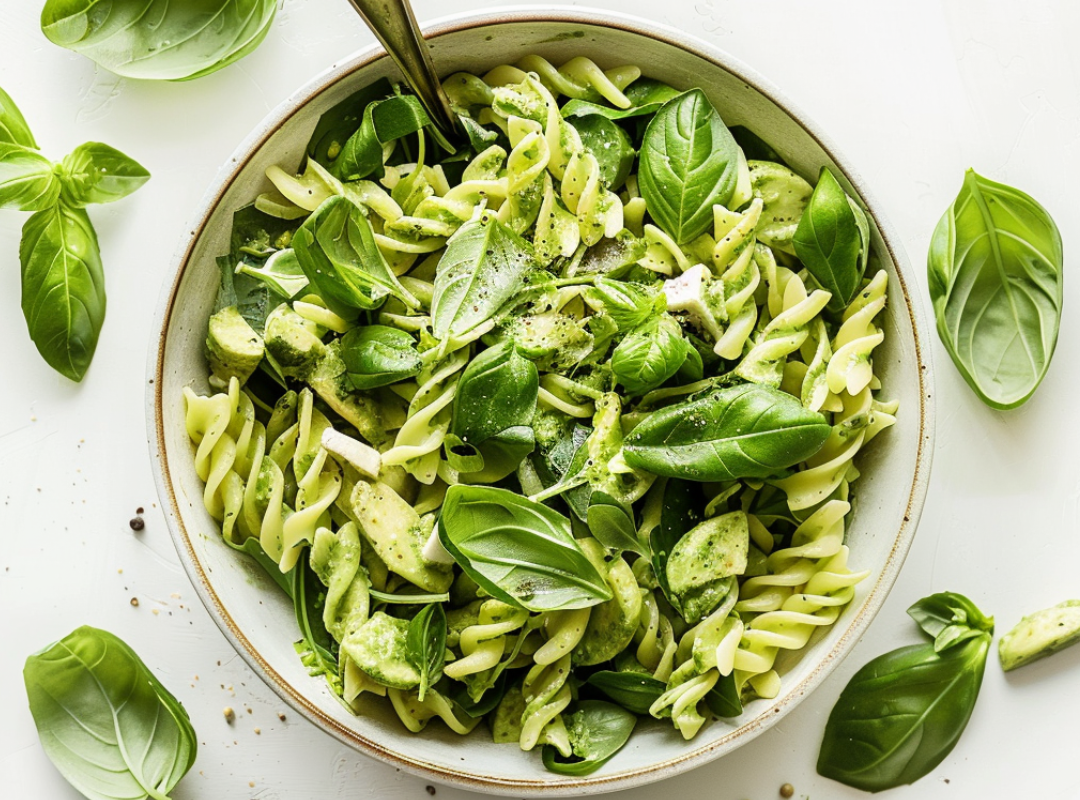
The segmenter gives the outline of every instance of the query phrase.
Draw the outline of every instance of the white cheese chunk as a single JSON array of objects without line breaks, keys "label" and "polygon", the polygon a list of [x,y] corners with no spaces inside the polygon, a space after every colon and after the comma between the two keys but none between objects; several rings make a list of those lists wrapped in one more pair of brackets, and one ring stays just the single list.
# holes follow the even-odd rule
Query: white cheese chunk
[{"label": "white cheese chunk", "polygon": [[439,530],[437,522],[422,550],[423,557],[428,561],[441,564],[451,564],[455,563],[453,557],[442,544],[439,538]]},{"label": "white cheese chunk", "polygon": [[720,338],[723,332],[714,312],[710,307],[707,298],[708,283],[714,278],[708,268],[702,264],[698,264],[683,272],[680,276],[665,281],[663,288],[669,312],[682,312],[687,314],[691,321],[715,340]]},{"label": "white cheese chunk", "polygon": [[378,478],[381,468],[381,455],[377,450],[362,442],[330,428],[323,430],[321,445],[330,453],[348,462],[366,477],[374,480]]}]

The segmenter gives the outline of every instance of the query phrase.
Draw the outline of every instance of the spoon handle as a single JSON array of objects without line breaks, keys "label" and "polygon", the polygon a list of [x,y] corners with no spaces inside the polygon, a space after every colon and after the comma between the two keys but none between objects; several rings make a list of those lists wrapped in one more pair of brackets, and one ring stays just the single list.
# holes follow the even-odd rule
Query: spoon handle
[{"label": "spoon handle", "polygon": [[458,129],[458,121],[442,88],[426,43],[419,29],[409,0],[350,0],[350,2],[387,51],[402,72],[407,83],[417,96],[438,130],[450,139]]}]

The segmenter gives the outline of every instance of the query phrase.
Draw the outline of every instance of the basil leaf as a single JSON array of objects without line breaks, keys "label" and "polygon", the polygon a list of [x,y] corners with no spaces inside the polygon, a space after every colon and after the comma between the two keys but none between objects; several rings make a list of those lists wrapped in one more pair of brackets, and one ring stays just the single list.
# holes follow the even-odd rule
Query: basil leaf
[{"label": "basil leaf", "polygon": [[125,77],[150,80],[188,80],[210,74],[253,52],[268,34],[277,8],[277,0],[201,0],[197,2],[158,2],[154,0],[113,0],[103,7],[97,0],[47,0],[41,15],[41,30],[53,43],[85,56],[111,72]]},{"label": "basil leaf", "polygon": [[602,670],[591,674],[585,683],[596,688],[613,701],[630,712],[640,715],[647,715],[652,705],[667,689],[666,683],[657,679],[646,673]]},{"label": "basil leaf", "polygon": [[1057,341],[1063,298],[1063,253],[1060,233],[1049,213],[1030,196],[1014,188],[988,180],[969,169],[959,195],[937,225],[929,249],[927,275],[940,337],[955,365],[975,393],[991,408],[1008,409],[1022,405],[1032,396],[1047,372]]},{"label": "basil leaf", "polygon": [[433,603],[428,605],[410,621],[406,636],[406,655],[420,675],[420,683],[418,689],[418,699],[422,702],[429,688],[439,680],[445,661],[447,626],[445,612],[441,603]]},{"label": "basil leaf", "polygon": [[104,319],[106,304],[103,271],[97,237],[86,211],[59,204],[35,214],[24,225],[20,247],[20,258],[22,273],[22,308],[31,338],[45,361],[59,372],[74,381],[81,381],[91,363]]},{"label": "basil leaf", "polygon": [[528,273],[537,267],[531,251],[531,246],[503,224],[492,218],[484,218],[465,223],[449,241],[437,267],[431,310],[435,337],[441,340],[460,339],[494,316],[499,309],[519,292]]},{"label": "basil leaf", "polygon": [[241,262],[246,255],[259,259],[268,258],[278,251],[289,247],[299,223],[271,216],[261,211],[252,203],[234,212],[230,241],[230,255],[235,265]]},{"label": "basil leaf", "polygon": [[719,115],[700,89],[694,89],[668,101],[650,122],[646,130],[640,157],[639,186],[650,213],[660,227],[681,244],[696,238],[713,226],[713,205],[726,205],[735,191],[738,174],[738,147]]},{"label": "basil leaf", "polygon": [[331,173],[340,180],[351,181],[365,178],[373,174],[381,177],[383,173],[383,145],[421,129],[430,124],[430,120],[416,97],[412,95],[396,95],[385,99],[370,102],[364,110],[361,126],[346,142],[339,156],[331,165]]},{"label": "basil leaf", "polygon": [[306,220],[293,237],[292,244],[302,269],[313,287],[331,310],[346,319],[356,319],[359,310],[372,310],[381,306],[388,296],[395,296],[412,309],[418,307],[418,302],[400,283],[387,264],[375,241],[373,231],[364,209],[342,196],[333,196],[328,199]]},{"label": "basil leaf", "polygon": [[186,711],[127,644],[106,631],[84,626],[27,659],[23,674],[30,707],[44,751],[64,778],[83,795],[97,799],[153,797],[164,799],[193,765],[197,752],[197,739]]},{"label": "basil leaf", "polygon": [[348,379],[357,390],[368,390],[392,384],[418,374],[423,364],[413,337],[408,333],[396,328],[378,325],[373,325],[350,330],[341,339],[341,356],[345,366]]},{"label": "basil leaf", "polygon": [[903,647],[874,659],[856,673],[841,694],[827,722],[817,765],[817,773],[858,789],[874,792],[912,783],[927,774],[948,756],[966,727],[979,693],[991,639],[989,633],[985,633],[938,654],[931,644]]},{"label": "basil leaf", "polygon": [[61,185],[54,172],[53,163],[35,150],[15,144],[0,143],[0,208],[28,211],[42,211],[55,205],[60,193]]},{"label": "basil leaf", "polygon": [[[538,371],[534,363],[520,354],[510,339],[504,341],[484,351],[469,363],[462,375],[454,400],[447,457],[453,467],[463,473],[463,479],[470,482],[492,483],[510,475],[535,447],[535,439],[531,424],[536,408],[539,385]],[[458,460],[460,447],[479,456],[479,463],[463,463]]]},{"label": "basil leaf", "polygon": [[926,633],[935,639],[935,651],[940,652],[984,633],[992,633],[994,626],[993,618],[987,618],[967,597],[951,592],[943,592],[934,594],[919,600],[906,611]]},{"label": "basil leaf", "polygon": [[554,746],[545,744],[542,753],[542,760],[548,770],[559,774],[581,776],[594,772],[610,759],[626,744],[637,722],[637,715],[611,703],[595,700],[587,700],[579,703],[576,710],[564,717],[574,759],[570,761],[561,760]]},{"label": "basil leaf", "polygon": [[626,462],[631,466],[663,476],[701,481],[720,481],[747,478],[763,479],[779,475],[786,469],[807,459],[820,449],[832,430],[824,415],[805,409],[797,399],[783,392],[764,385],[745,384],[716,390],[700,398],[672,405],[652,413],[626,437],[624,448]]},{"label": "basil leaf", "polygon": [[0,143],[14,144],[33,149],[39,149],[36,141],[20,110],[13,100],[4,90],[0,87]]},{"label": "basil leaf", "polygon": [[311,675],[326,675],[330,682],[336,681],[338,674],[337,643],[325,627],[323,610],[326,598],[326,589],[312,569],[306,556],[302,556],[291,571],[293,576],[292,593],[295,615],[303,640],[303,644],[310,655],[303,660]]},{"label": "basil leaf", "polygon": [[63,159],[61,166],[61,178],[65,200],[74,207],[114,202],[135,192],[151,178],[150,173],[138,163],[121,152],[105,144],[92,142],[81,145]]},{"label": "basil leaf", "polygon": [[632,509],[611,496],[599,491],[594,491],[590,496],[587,514],[587,524],[592,535],[607,548],[620,552],[627,551],[647,556],[647,550],[638,539]]},{"label": "basil leaf", "polygon": [[848,305],[860,285],[865,269],[865,260],[860,261],[860,254],[866,249],[852,202],[827,167],[823,167],[817,184],[795,232],[792,242],[796,255],[821,286],[832,294],[828,308],[839,313]]},{"label": "basil leaf", "polygon": [[334,160],[338,159],[347,141],[361,127],[366,109],[371,103],[385,98],[393,93],[392,83],[385,78],[379,78],[371,84],[356,92],[324,113],[320,118],[306,148],[307,155],[326,168],[330,168]]},{"label": "basil leaf", "polygon": [[596,158],[599,166],[601,185],[614,192],[621,188],[630,172],[636,154],[629,136],[620,126],[601,115],[588,115],[579,117],[570,117],[568,121],[577,131],[585,149]]},{"label": "basil leaf", "polygon": [[590,306],[610,316],[617,326],[620,332],[630,331],[642,325],[655,315],[659,315],[667,307],[662,293],[650,292],[636,284],[601,277],[596,279],[595,284],[585,289],[584,296]]},{"label": "basil leaf", "polygon": [[619,120],[651,115],[655,113],[669,100],[679,95],[680,91],[668,85],[649,78],[641,78],[633,83],[623,93],[632,104],[629,109],[619,109],[584,100],[572,99],[561,108],[561,115],[567,119],[592,115],[598,115],[611,120]]},{"label": "basil leaf", "polygon": [[612,353],[610,365],[617,382],[622,385],[632,394],[642,394],[661,385],[676,374],[687,358],[690,347],[677,320],[665,313],[633,331],[620,341]]},{"label": "basil leaf", "polygon": [[667,565],[671,554],[679,540],[701,521],[703,505],[701,494],[697,486],[689,481],[670,479],[665,482],[662,491],[660,524],[650,533],[651,563],[655,579],[672,607],[682,615],[682,611],[679,599],[671,589],[667,573]]},{"label": "basil leaf", "polygon": [[507,692],[507,673],[502,669],[508,662],[504,659],[495,669],[498,673],[497,677],[492,681],[490,687],[485,690],[479,700],[474,701],[470,695],[470,685],[454,681],[450,697],[466,714],[474,719],[485,716],[495,710]]},{"label": "basil leaf", "polygon": [[745,126],[731,126],[730,131],[737,144],[742,150],[746,159],[750,161],[766,161],[788,166],[787,163],[771,145]]},{"label": "basil leaf", "polygon": [[269,290],[287,300],[293,299],[308,287],[309,282],[301,267],[294,250],[290,248],[275,252],[258,268],[245,260],[238,265],[236,272],[264,283]]},{"label": "basil leaf", "polygon": [[730,673],[726,676],[720,676],[717,682],[704,698],[707,706],[714,715],[721,718],[729,718],[736,717],[742,714],[743,708],[741,697],[735,680],[734,673]]},{"label": "basil leaf", "polygon": [[612,595],[604,579],[581,550],[571,532],[569,519],[549,508],[508,490],[489,487],[454,485],[447,492],[438,524],[439,539],[466,574],[497,600],[535,612],[589,607],[611,599]]}]

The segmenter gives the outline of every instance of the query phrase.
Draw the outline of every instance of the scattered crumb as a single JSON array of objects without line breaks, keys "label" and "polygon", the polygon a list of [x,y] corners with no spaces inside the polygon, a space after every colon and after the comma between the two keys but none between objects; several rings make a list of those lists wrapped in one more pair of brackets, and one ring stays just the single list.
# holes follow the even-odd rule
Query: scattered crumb
[{"label": "scattered crumb", "polygon": [[256,728],[255,726],[254,731],[256,735],[261,735],[261,728],[257,727]]},{"label": "scattered crumb", "polygon": [[227,722],[232,723],[235,718],[235,713],[232,707],[226,706],[223,710],[223,714]]},{"label": "scattered crumb", "polygon": [[245,709],[248,714],[252,714],[253,712],[252,708],[248,707],[245,708],[247,709]]},{"label": "scattered crumb", "polygon": [[174,592],[170,594],[170,598],[171,597],[175,599],[179,599],[181,598],[181,594],[176,592]]},{"label": "scattered crumb", "polygon": [[139,532],[145,529],[145,524],[144,519],[140,516],[136,516],[129,521],[129,525],[132,530],[136,532]]},{"label": "scattered crumb", "polygon": [[136,515],[140,515],[144,513],[144,508],[140,506],[136,510]]},{"label": "scattered crumb", "polygon": [[156,609],[152,609],[152,613],[155,615],[159,615],[160,612],[159,609],[154,608]]},{"label": "scattered crumb", "polygon": [[286,715],[283,713],[279,713],[278,716],[279,720],[284,722],[286,719]]},{"label": "scattered crumb", "polygon": [[256,785],[254,781],[249,781],[249,787],[254,788],[255,786]]},{"label": "scattered crumb", "polygon": [[134,607],[138,607],[139,605],[139,601],[137,597],[132,597],[130,600],[130,605]]},{"label": "scattered crumb", "polygon": [[785,783],[779,788],[779,793],[782,798],[792,798],[795,791],[793,785],[789,783]]},{"label": "scattered crumb", "polygon": [[122,568],[118,568],[117,572],[119,573],[117,574],[123,574],[123,570]]},{"label": "scattered crumb", "polygon": [[431,796],[434,796],[436,793],[436,788],[430,784],[425,787],[426,792]]}]

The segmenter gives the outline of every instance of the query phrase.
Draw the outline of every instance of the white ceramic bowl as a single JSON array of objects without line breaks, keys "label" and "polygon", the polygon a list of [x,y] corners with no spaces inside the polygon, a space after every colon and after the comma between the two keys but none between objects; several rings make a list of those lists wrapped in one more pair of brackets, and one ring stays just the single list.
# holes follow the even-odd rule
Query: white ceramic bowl
[{"label": "white ceramic bowl", "polygon": [[813,178],[827,164],[869,211],[876,255],[890,276],[885,342],[874,356],[886,397],[900,400],[899,421],[861,455],[857,508],[848,531],[852,565],[873,570],[839,620],[796,658],[780,659],[784,685],[777,699],[752,701],[739,719],[711,722],[692,742],[684,742],[666,721],[640,725],[627,746],[597,773],[580,779],[545,772],[538,755],[491,742],[483,726],[465,741],[435,723],[420,736],[407,733],[387,706],[374,702],[368,715],[354,717],[331,695],[322,679],[308,677],[291,644],[298,636],[292,608],[253,563],[224,546],[217,524],[205,512],[184,423],[182,387],[207,391],[203,342],[219,276],[213,258],[228,249],[232,213],[268,187],[263,171],[272,164],[299,165],[308,137],[321,114],[351,93],[380,77],[395,77],[395,69],[380,47],[366,49],[316,78],[280,106],[241,145],[209,191],[178,253],[174,280],[165,287],[158,312],[160,339],[151,346],[148,429],[158,489],[181,560],[204,603],[236,650],[283,700],[332,736],[366,754],[426,778],[476,790],[519,796],[570,796],[621,789],[674,775],[727,753],[771,727],[829,674],[869,625],[894,582],[913,537],[927,485],[933,439],[930,362],[920,303],[909,294],[911,272],[876,204],[851,167],[821,133],[756,73],[709,45],[677,31],[626,16],[577,8],[501,10],[450,17],[426,28],[435,60],[444,74],[460,70],[479,72],[535,52],[558,64],[584,54],[606,67],[629,62],[641,66],[644,74],[679,87],[702,87],[729,125],[744,124],[767,139],[801,174]]}]

